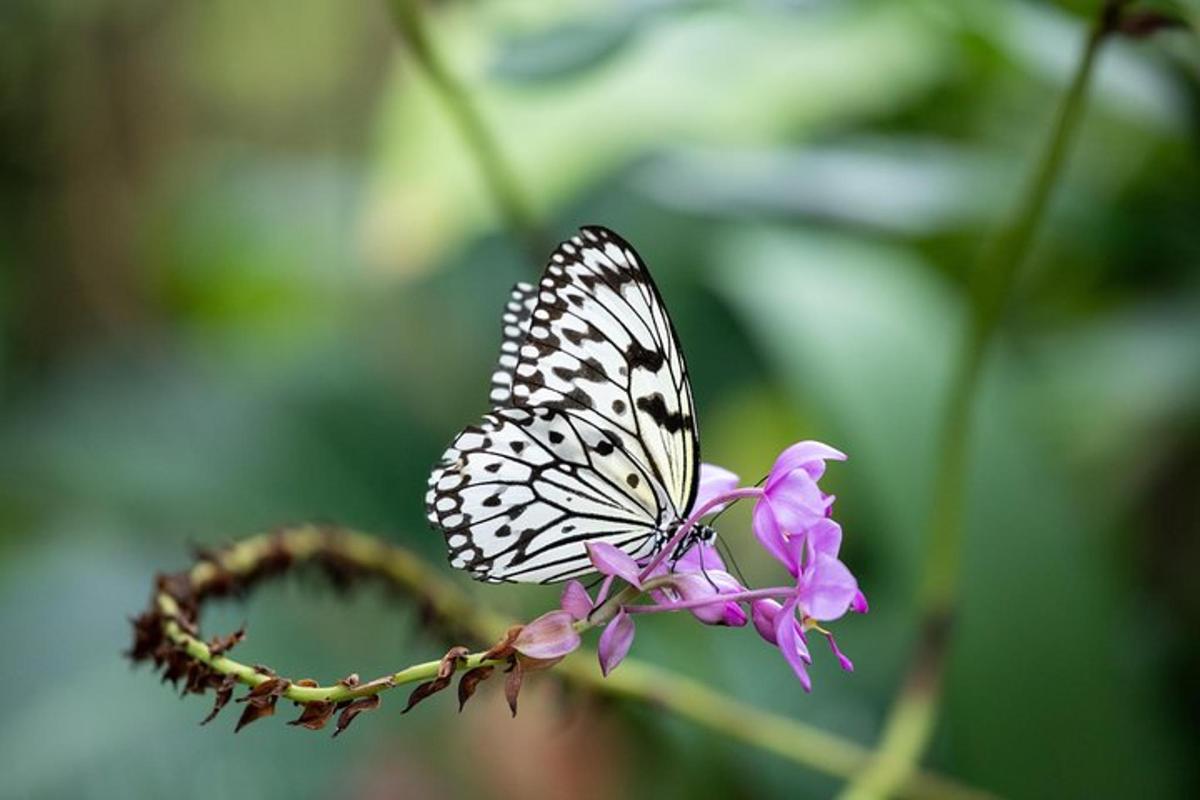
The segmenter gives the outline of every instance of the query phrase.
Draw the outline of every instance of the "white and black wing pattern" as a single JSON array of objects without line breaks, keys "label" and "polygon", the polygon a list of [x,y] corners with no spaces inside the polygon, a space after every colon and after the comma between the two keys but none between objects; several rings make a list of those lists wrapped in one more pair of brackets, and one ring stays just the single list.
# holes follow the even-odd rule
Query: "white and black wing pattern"
[{"label": "white and black wing pattern", "polygon": [[539,285],[529,333],[518,353],[511,402],[516,407],[560,409],[608,433],[663,486],[677,516],[684,516],[693,504],[698,480],[699,449],[693,401],[685,363],[671,322],[654,282],[633,248],[620,236],[602,227],[586,227],[555,250]]},{"label": "white and black wing pattern", "polygon": [[698,479],[698,444],[693,403],[684,360],[658,291],[632,247],[610,230],[591,226],[556,249],[538,286],[517,284],[505,309],[500,362],[492,378],[492,413],[459,434],[431,473],[425,507],[430,522],[445,533],[452,565],[484,581],[554,582],[594,571],[585,545],[604,540],[639,560],[656,552],[693,503]]},{"label": "white and black wing pattern", "polygon": [[495,410],[458,435],[433,473],[427,502],[430,521],[445,533],[451,564],[484,581],[553,582],[593,572],[585,544],[604,540],[636,558],[652,555],[662,544],[659,526],[667,500],[648,471],[617,446],[603,429],[569,412],[544,407],[535,409],[513,408]]},{"label": "white and black wing pattern", "polygon": [[513,287],[502,317],[502,343],[497,368],[492,377],[489,398],[493,408],[502,408],[510,405],[513,377],[518,361],[518,352],[528,335],[533,312],[537,301],[537,289],[532,284],[521,282]]}]

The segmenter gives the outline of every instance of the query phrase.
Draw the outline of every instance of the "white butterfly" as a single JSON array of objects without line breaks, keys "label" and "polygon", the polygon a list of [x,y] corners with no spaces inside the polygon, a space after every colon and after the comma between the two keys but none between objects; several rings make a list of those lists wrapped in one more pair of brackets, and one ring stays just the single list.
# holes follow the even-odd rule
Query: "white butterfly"
[{"label": "white butterfly", "polygon": [[616,233],[592,225],[556,248],[538,286],[517,284],[503,316],[503,345],[490,396],[494,410],[457,435],[430,476],[426,503],[429,522],[445,533],[451,564],[484,581],[555,582],[594,571],[585,548],[588,542],[606,541],[639,560],[657,552],[692,509],[698,484],[699,447],[692,395],[682,352],[656,286],[635,250]]}]

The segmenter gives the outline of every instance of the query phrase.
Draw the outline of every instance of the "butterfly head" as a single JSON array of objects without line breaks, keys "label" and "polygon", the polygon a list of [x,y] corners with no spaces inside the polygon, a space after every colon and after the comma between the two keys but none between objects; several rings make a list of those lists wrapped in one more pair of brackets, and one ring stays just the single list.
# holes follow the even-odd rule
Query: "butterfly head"
[{"label": "butterfly head", "polygon": [[676,547],[670,559],[672,564],[678,561],[697,543],[706,544],[712,543],[716,537],[716,532],[710,525],[696,524]]}]

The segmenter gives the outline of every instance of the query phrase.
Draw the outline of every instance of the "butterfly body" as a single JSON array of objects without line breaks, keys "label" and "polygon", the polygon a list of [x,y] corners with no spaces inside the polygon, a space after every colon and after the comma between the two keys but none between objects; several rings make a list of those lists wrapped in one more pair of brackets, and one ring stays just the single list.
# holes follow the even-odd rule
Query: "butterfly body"
[{"label": "butterfly body", "polygon": [[606,228],[588,227],[556,248],[538,285],[517,284],[503,314],[503,340],[498,367],[492,378],[492,411],[457,435],[430,476],[426,505],[429,521],[445,535],[452,565],[486,581],[552,582],[592,572],[585,545],[603,540],[639,559],[655,554],[671,536],[693,506],[698,481],[699,449],[691,392],[683,356],[659,293],[640,258],[629,244]]}]

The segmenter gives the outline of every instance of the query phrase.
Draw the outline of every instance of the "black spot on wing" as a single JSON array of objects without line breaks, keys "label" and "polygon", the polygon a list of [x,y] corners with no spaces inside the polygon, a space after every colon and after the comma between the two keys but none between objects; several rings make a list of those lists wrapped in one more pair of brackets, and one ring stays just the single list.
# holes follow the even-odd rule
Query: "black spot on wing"
[{"label": "black spot on wing", "polygon": [[668,411],[663,395],[658,392],[648,396],[638,398],[637,403],[638,409],[651,416],[657,425],[671,433],[681,431],[688,420],[679,412]]}]

